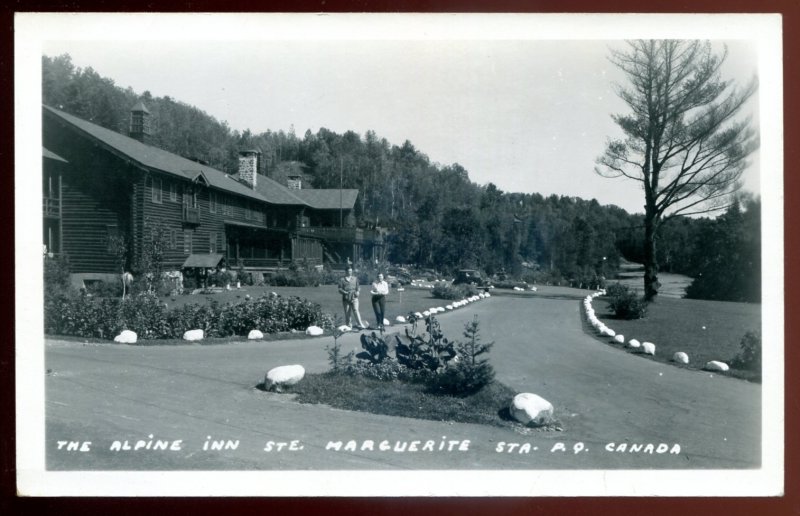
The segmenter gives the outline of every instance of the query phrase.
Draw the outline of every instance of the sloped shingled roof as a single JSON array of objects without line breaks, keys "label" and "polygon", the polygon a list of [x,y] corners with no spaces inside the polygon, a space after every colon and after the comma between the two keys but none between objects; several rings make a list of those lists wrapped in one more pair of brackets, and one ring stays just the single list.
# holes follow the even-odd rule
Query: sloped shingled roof
[{"label": "sloped shingled roof", "polygon": [[258,175],[256,182],[256,190],[270,202],[277,204],[287,204],[308,206],[309,204],[300,198],[291,190],[285,186],[263,175]]},{"label": "sloped shingled roof", "polygon": [[250,188],[217,169],[196,162],[156,147],[145,144],[137,140],[97,125],[48,106],[43,106],[45,112],[57,117],[68,123],[93,139],[104,145],[112,151],[129,159],[148,169],[156,170],[193,181],[198,175],[202,175],[211,187],[273,204],[311,206],[296,196],[286,187],[263,176],[258,175],[256,191]]},{"label": "sloped shingled roof", "polygon": [[351,209],[354,207],[359,191],[356,189],[343,189],[340,196],[340,190],[336,189],[303,189],[293,191],[295,195],[299,197],[313,208],[318,209]]}]

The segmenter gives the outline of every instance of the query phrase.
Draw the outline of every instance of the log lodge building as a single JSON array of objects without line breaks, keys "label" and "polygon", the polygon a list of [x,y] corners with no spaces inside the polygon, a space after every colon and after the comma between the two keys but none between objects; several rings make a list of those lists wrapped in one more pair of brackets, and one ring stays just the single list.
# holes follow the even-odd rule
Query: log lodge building
[{"label": "log lodge building", "polygon": [[141,102],[132,111],[129,137],[47,106],[43,106],[43,239],[47,255],[67,255],[74,282],[79,284],[87,280],[119,278],[110,244],[113,236],[124,236],[128,242],[127,271],[142,252],[144,238],[151,238],[156,228],[166,235],[167,247],[162,268],[166,271],[194,267],[241,266],[250,271],[272,272],[296,263],[332,266],[362,260],[383,260],[384,252],[383,237],[379,229],[356,228],[354,210],[358,189],[304,189],[296,177],[286,187],[259,172],[260,151],[241,150],[238,174],[230,175],[197,161],[149,145],[149,112]]}]

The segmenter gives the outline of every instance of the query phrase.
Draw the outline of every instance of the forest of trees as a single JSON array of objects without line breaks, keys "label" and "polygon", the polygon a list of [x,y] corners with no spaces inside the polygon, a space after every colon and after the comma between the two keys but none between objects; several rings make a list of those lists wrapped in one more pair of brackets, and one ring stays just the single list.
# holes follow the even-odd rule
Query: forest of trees
[{"label": "forest of trees", "polygon": [[[459,268],[479,268],[490,274],[504,271],[515,276],[588,285],[600,274],[611,279],[621,259],[641,261],[643,245],[643,218],[612,205],[602,207],[597,201],[564,196],[503,192],[491,183],[482,186],[470,181],[468,171],[458,164],[436,165],[408,140],[397,146],[371,131],[362,136],[350,130],[341,135],[324,128],[297,137],[293,128],[256,134],[235,130],[199,109],[168,97],[158,97],[119,87],[90,68],[76,68],[68,55],[43,58],[43,103],[127,135],[130,109],[141,99],[152,114],[152,144],[185,157],[198,158],[223,171],[235,173],[239,149],[259,149],[263,156],[263,174],[277,178],[284,164],[292,163],[304,171],[306,185],[316,188],[357,188],[360,192],[355,211],[359,225],[389,228],[388,257],[392,263],[409,264],[450,272]],[[658,250],[662,270],[710,277],[709,267],[734,265],[729,260],[710,260],[715,253],[728,252],[729,248],[710,248],[711,236],[719,233],[739,235],[760,250],[757,231],[752,235],[754,213],[760,212],[758,201],[750,199],[734,212],[717,219],[677,217],[662,227]],[[591,164],[587,164],[587,174],[592,173]]]}]

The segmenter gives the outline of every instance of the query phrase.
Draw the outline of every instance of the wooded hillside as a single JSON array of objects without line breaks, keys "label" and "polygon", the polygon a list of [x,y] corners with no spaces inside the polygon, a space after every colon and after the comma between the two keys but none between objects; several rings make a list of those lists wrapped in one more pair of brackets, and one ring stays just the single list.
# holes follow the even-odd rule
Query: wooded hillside
[{"label": "wooded hillside", "polygon": [[[392,230],[387,254],[392,262],[414,264],[449,272],[459,268],[479,268],[490,274],[502,271],[540,281],[560,281],[589,284],[599,275],[611,278],[621,257],[635,261],[642,253],[642,219],[615,206],[601,206],[597,201],[563,196],[501,192],[494,184],[479,185],[470,181],[468,171],[458,164],[436,165],[409,140],[395,145],[370,130],[362,136],[350,130],[341,135],[324,128],[298,137],[292,128],[255,134],[249,130],[237,131],[197,108],[168,97],[155,97],[147,91],[140,93],[120,87],[91,68],[76,68],[68,55],[43,58],[43,103],[127,135],[130,109],[141,100],[152,114],[153,144],[185,157],[198,158],[223,171],[235,173],[239,149],[258,149],[263,153],[263,173],[282,181],[287,169],[303,171],[304,187],[327,188],[357,188],[360,192],[355,212],[360,225],[377,225]],[[699,241],[713,222],[708,219],[677,218],[663,229],[658,248],[665,269],[692,275],[709,265],[696,254],[713,252]],[[741,217],[728,217],[728,224],[745,223]],[[751,202],[744,210],[745,214],[760,206]],[[587,175],[592,173],[592,163],[587,163]]]}]

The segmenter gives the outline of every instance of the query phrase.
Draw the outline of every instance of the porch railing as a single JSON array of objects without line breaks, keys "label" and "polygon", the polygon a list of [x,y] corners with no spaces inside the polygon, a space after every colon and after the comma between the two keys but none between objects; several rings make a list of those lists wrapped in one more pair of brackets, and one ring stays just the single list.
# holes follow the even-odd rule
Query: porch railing
[{"label": "porch railing", "polygon": [[43,215],[46,217],[60,217],[60,199],[57,198],[43,197]]}]

